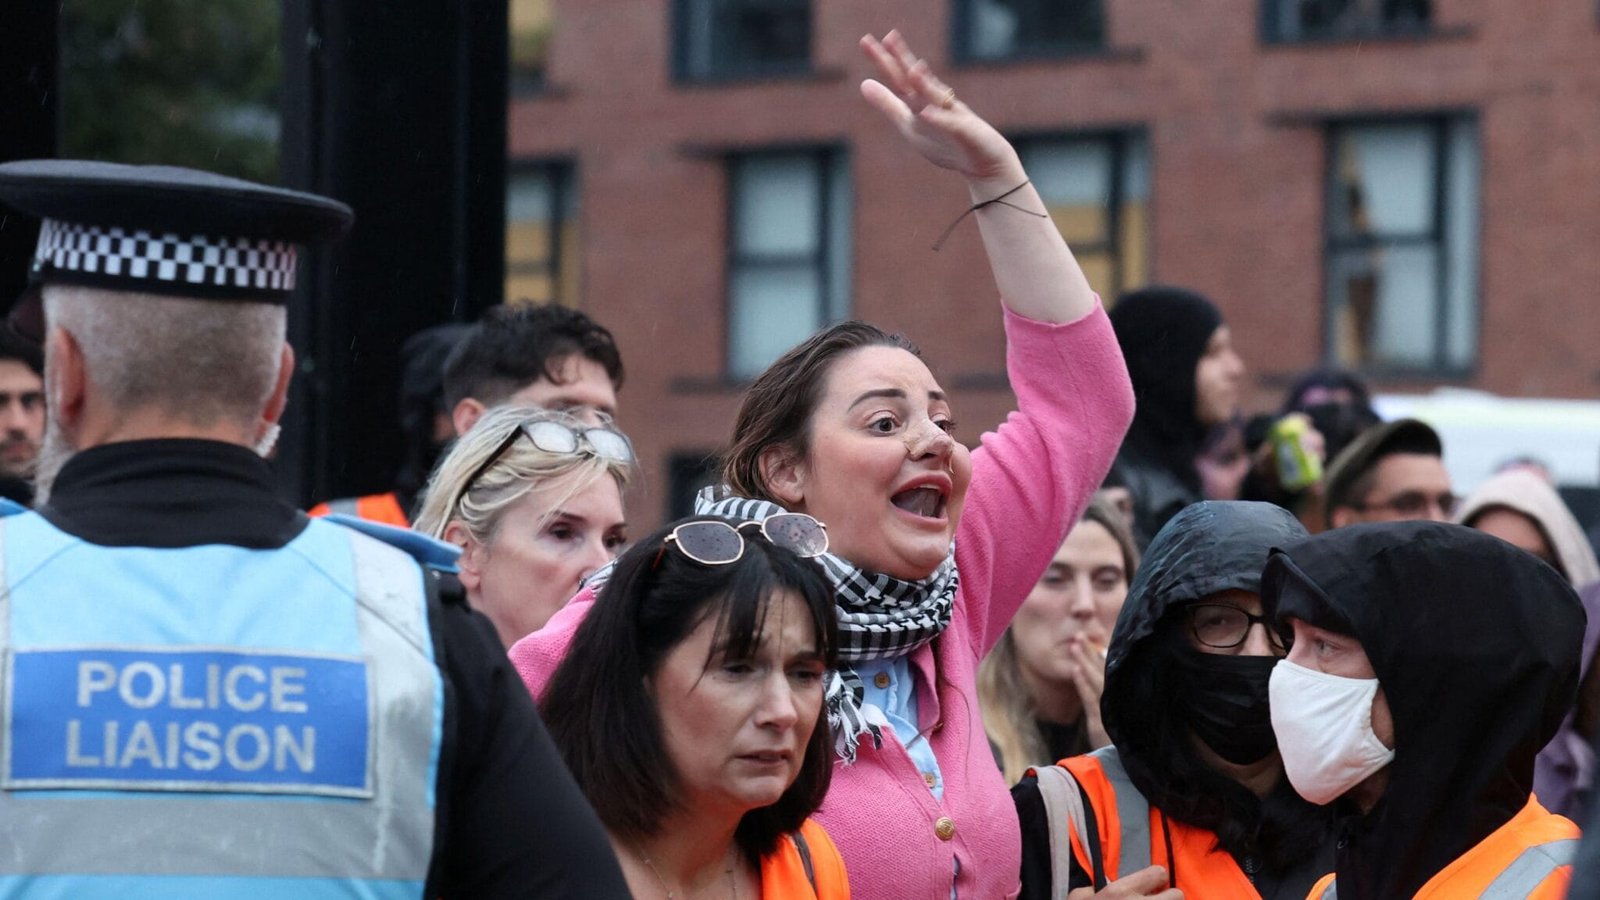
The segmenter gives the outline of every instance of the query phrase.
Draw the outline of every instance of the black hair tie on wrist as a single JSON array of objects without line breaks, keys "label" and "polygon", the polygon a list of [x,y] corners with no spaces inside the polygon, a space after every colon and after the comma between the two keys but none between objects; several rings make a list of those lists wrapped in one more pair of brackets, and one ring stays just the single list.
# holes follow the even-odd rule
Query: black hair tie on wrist
[{"label": "black hair tie on wrist", "polygon": [[1028,185],[1032,179],[1025,179],[1022,183],[994,198],[974,204],[953,222],[945,230],[932,246],[933,251],[939,251],[943,244],[966,217],[977,211],[993,204],[999,204],[1030,215],[1042,218],[1049,218],[1049,212],[1040,213],[1030,210],[1009,202],[1005,199]]}]

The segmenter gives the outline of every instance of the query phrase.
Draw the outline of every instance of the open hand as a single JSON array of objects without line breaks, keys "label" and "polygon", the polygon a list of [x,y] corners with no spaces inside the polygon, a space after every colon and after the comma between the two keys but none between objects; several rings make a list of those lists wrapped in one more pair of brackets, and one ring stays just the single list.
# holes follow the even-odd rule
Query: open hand
[{"label": "open hand", "polygon": [[1015,150],[998,131],[957,98],[954,91],[933,73],[927,62],[915,56],[899,32],[892,30],[880,40],[869,34],[859,41],[863,51],[877,68],[880,80],[868,79],[861,84],[862,96],[885,116],[917,151],[934,164],[960,173],[973,180],[986,180],[1003,177],[1020,179],[1021,168]]}]

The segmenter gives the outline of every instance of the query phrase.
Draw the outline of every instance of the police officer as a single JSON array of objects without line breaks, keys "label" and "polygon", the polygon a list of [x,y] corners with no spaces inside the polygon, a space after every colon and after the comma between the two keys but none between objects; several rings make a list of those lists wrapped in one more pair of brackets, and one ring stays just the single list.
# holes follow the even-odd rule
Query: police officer
[{"label": "police officer", "polygon": [[428,568],[452,559],[427,540],[374,528],[389,541],[301,514],[275,497],[264,455],[276,432],[292,369],[283,304],[294,284],[297,246],[330,239],[349,226],[350,209],[328,199],[188,170],[63,161],[0,164],[0,203],[44,219],[33,272],[44,288],[48,426],[40,468],[38,513],[11,507],[0,521],[0,649],[7,655],[0,791],[0,897],[627,897],[604,832],[564,768],[490,627]]}]

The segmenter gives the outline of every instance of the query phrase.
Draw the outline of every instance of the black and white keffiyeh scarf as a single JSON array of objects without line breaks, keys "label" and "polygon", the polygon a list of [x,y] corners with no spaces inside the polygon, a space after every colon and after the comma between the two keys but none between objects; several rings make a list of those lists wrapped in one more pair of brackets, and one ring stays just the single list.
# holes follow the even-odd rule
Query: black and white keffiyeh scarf
[{"label": "black and white keffiyeh scarf", "polygon": [[[830,552],[817,558],[835,591],[838,628],[840,668],[829,676],[824,697],[838,757],[853,764],[862,734],[869,735],[875,747],[882,744],[881,727],[864,715],[865,690],[863,681],[850,664],[902,657],[933,640],[950,624],[959,578],[952,550],[929,577],[914,582],[864,570]],[[759,520],[788,511],[774,503],[731,495],[725,486],[704,488],[696,498],[695,513],[739,520]]]}]

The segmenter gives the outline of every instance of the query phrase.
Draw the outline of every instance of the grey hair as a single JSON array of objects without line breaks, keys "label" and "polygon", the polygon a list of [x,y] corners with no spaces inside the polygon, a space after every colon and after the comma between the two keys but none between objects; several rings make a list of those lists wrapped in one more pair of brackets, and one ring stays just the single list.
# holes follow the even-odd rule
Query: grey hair
[{"label": "grey hair", "polygon": [[175,419],[207,426],[222,423],[253,427],[276,387],[286,329],[286,307],[268,302],[225,302],[116,291],[69,285],[46,285],[43,296],[47,324],[68,331],[84,353],[87,380],[112,409],[124,415],[153,410]]},{"label": "grey hair", "polygon": [[490,542],[505,510],[524,496],[561,479],[566,492],[546,505],[552,512],[606,474],[613,478],[621,490],[627,486],[636,473],[635,463],[607,459],[591,453],[554,453],[539,448],[527,439],[513,441],[508,449],[468,487],[467,481],[515,431],[540,421],[554,421],[580,432],[593,426],[566,413],[529,406],[511,405],[489,410],[465,435],[461,436],[435,469],[413,527],[417,531],[442,540],[450,522],[460,522],[480,545]]}]

